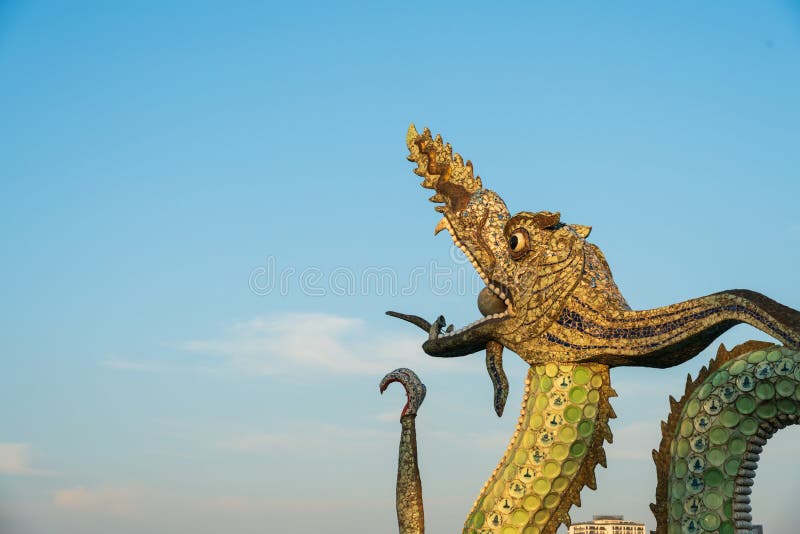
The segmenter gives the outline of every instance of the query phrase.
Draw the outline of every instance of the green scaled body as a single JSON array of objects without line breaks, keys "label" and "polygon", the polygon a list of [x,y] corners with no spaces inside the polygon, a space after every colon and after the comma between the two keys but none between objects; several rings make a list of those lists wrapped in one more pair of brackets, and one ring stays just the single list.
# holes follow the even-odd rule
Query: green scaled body
[{"label": "green scaled body", "polygon": [[660,451],[653,451],[659,477],[655,504],[651,505],[658,524],[657,534],[736,534],[750,531],[750,495],[759,456],[767,440],[779,429],[798,422],[800,415],[800,352],[767,343],[751,341],[728,352],[722,345],[715,360],[693,381],[687,378],[686,394],[679,402],[671,398],[672,414],[662,426],[663,436]]},{"label": "green scaled body", "polygon": [[520,418],[506,453],[483,488],[465,524],[463,533],[475,534],[554,534],[561,524],[569,524],[569,509],[580,502],[579,492],[585,486],[595,489],[594,469],[598,463],[605,466],[604,441],[612,441],[607,421],[615,415],[608,401],[616,393],[610,388],[608,367],[600,364],[577,365],[548,363],[531,367],[528,373]]}]

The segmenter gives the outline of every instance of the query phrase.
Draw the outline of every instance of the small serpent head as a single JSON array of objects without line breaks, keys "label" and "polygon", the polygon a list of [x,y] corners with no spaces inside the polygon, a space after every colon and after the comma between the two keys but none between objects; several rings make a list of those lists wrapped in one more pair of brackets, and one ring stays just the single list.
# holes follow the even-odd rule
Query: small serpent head
[{"label": "small serpent head", "polygon": [[386,390],[389,384],[393,382],[398,382],[404,387],[407,396],[407,400],[400,417],[411,415],[415,416],[425,397],[426,393],[426,387],[412,370],[405,368],[399,368],[390,372],[384,376],[379,385],[381,394]]}]

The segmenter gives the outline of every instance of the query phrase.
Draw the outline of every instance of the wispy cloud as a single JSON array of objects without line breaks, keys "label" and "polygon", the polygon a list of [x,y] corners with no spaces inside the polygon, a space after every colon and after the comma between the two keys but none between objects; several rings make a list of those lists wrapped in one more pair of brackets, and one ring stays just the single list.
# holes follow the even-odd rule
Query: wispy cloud
[{"label": "wispy cloud", "polygon": [[102,488],[88,489],[84,485],[56,490],[53,494],[53,504],[58,508],[78,512],[116,516],[128,516],[135,509],[138,498],[135,490],[128,488]]},{"label": "wispy cloud", "polygon": [[112,369],[124,371],[156,372],[163,369],[162,365],[158,363],[150,361],[135,360],[112,357],[101,361],[99,365]]},{"label": "wispy cloud", "polygon": [[219,448],[231,450],[239,452],[256,453],[264,453],[293,450],[304,444],[300,438],[284,432],[261,432],[255,431],[241,434],[229,439],[223,441],[218,444]]},{"label": "wispy cloud", "polygon": [[[51,493],[46,503],[32,502],[14,502],[11,512],[12,525],[29,528],[11,528],[12,532],[73,532],[90,533],[113,532],[164,532],[210,534],[221,532],[235,532],[239,534],[255,534],[267,531],[294,534],[331,530],[331,526],[344,525],[355,515],[377,527],[376,531],[385,531],[395,522],[391,496],[393,487],[390,480],[388,491],[378,492],[371,489],[356,493],[346,491],[326,492],[324,488],[303,489],[302,494],[289,490],[277,495],[270,491],[268,479],[265,491],[231,491],[212,487],[189,490],[148,486],[80,486],[66,487]],[[0,520],[0,528],[9,526],[5,513]],[[310,502],[317,513],[308,515]]]},{"label": "wispy cloud", "polygon": [[363,428],[348,428],[336,425],[324,425],[310,429],[301,429],[291,432],[273,432],[251,431],[243,432],[232,437],[221,441],[217,444],[217,448],[245,453],[266,454],[276,452],[311,450],[317,450],[320,443],[325,443],[326,452],[330,453],[334,449],[340,448],[344,451],[351,451],[358,449],[384,447],[399,440],[399,431],[378,430]]},{"label": "wispy cloud", "polygon": [[0,443],[0,474],[26,476],[47,476],[54,475],[54,472],[35,468],[32,467],[32,449],[29,444],[21,443]]},{"label": "wispy cloud", "polygon": [[368,328],[364,320],[328,314],[309,313],[262,316],[232,325],[224,335],[216,338],[188,341],[181,346],[184,350],[221,357],[237,368],[253,374],[295,374],[311,372],[358,375],[376,375],[400,366],[424,366],[428,369],[439,368],[452,372],[452,367],[432,360],[423,354],[420,348],[421,338],[410,334],[400,335]]},{"label": "wispy cloud", "polygon": [[397,422],[399,419],[399,415],[397,410],[393,410],[387,411],[377,414],[374,418],[378,421],[385,422]]}]

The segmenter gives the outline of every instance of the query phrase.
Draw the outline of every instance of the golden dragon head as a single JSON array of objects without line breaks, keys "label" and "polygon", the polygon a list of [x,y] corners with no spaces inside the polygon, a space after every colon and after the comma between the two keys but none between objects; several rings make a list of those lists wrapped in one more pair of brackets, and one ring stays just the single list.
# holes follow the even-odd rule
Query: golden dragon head
[{"label": "golden dragon head", "polygon": [[[559,213],[543,211],[534,213],[524,212],[511,216],[503,200],[494,192],[484,188],[480,177],[474,175],[472,163],[465,160],[437,135],[434,139],[427,127],[420,135],[412,123],[406,137],[410,161],[417,163],[415,173],[423,178],[422,187],[434,190],[431,201],[440,204],[434,209],[443,216],[436,226],[435,233],[445,229],[470,261],[487,287],[479,295],[478,306],[484,318],[461,330],[445,332],[440,336],[432,334],[424,349],[431,354],[452,351],[463,354],[483,349],[487,340],[495,340],[506,346],[514,346],[514,338],[524,329],[527,338],[542,332],[560,313],[564,302],[579,281],[584,266],[585,248],[589,227],[561,224]],[[434,323],[433,329],[442,328],[443,324]],[[453,343],[443,342],[448,336]]]}]

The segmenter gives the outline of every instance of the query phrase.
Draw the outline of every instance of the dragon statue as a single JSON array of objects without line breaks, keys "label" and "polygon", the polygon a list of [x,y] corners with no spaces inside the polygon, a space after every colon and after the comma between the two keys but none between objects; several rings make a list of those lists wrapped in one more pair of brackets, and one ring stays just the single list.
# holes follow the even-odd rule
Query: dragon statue
[{"label": "dragon statue", "polygon": [[[651,310],[632,310],[618,290],[602,252],[587,240],[591,227],[561,222],[559,213],[545,211],[510,214],[502,199],[473,174],[473,166],[427,129],[420,135],[412,124],[407,135],[407,146],[423,186],[436,192],[431,198],[442,217],[434,231],[447,230],[486,284],[477,301],[482,318],[457,331],[440,316],[432,323],[416,315],[386,312],[422,328],[428,335],[422,349],[434,358],[463,356],[485,350],[487,369],[494,387],[494,409],[502,416],[509,386],[501,362],[505,346],[529,364],[519,420],[506,452],[476,498],[464,526],[463,533],[554,534],[561,525],[570,525],[569,509],[579,502],[584,485],[596,490],[595,465],[607,465],[602,443],[613,440],[608,421],[616,416],[608,400],[615,395],[610,383],[610,368],[618,366],[672,367],[689,360],[735,324],[747,323],[782,342],[783,348],[753,341],[728,353],[722,346],[717,357],[694,382],[687,378],[686,394],[679,402],[671,398],[672,413],[662,425],[663,441],[654,455],[659,479],[654,510],[660,534],[718,532],[729,534],[749,532],[749,492],[761,447],[776,430],[797,421],[800,404],[800,313],[756,292],[739,289],[724,291]],[[397,484],[397,512],[401,534],[421,534],[425,530],[414,421],[426,390],[416,375],[408,369],[397,369],[382,379],[381,392],[393,381],[404,385],[409,398],[401,416],[402,429]]]}]

